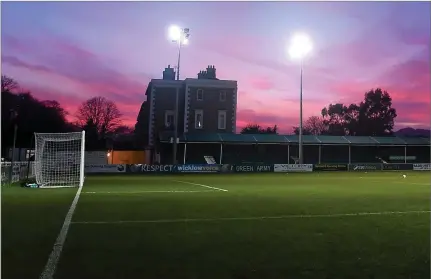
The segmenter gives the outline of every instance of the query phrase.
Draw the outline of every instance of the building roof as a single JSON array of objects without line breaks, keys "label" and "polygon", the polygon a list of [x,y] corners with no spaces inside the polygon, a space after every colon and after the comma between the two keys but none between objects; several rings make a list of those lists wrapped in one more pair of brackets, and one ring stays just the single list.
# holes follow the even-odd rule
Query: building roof
[{"label": "building roof", "polygon": [[[329,136],[321,135],[317,136],[309,135],[303,135],[303,145],[351,145],[374,146],[430,146],[430,139],[426,138],[392,137],[381,137],[359,136]],[[239,134],[217,133],[188,133],[179,138],[181,143],[214,143],[247,144],[298,144],[299,140],[297,135],[260,134]],[[165,133],[161,135],[161,142],[170,142],[172,135],[171,133]]]}]

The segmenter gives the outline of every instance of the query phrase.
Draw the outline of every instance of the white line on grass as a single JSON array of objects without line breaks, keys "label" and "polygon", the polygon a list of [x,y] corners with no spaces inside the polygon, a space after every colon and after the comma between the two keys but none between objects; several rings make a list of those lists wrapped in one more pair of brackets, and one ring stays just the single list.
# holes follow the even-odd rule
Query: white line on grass
[{"label": "white line on grass", "polygon": [[82,194],[136,194],[155,193],[201,193],[210,192],[214,192],[217,190],[201,190],[197,191],[189,190],[191,191],[177,190],[158,190],[160,191],[154,190],[156,191],[140,191],[120,192],[115,191],[111,192],[107,191],[99,192],[82,192]]},{"label": "white line on grass", "polygon": [[73,214],[75,210],[82,190],[82,186],[80,186],[77,192],[66,216],[63,225],[57,238],[54,244],[53,249],[50,255],[42,273],[40,276],[40,279],[52,279],[54,275],[64,245],[67,235],[71,222]]},{"label": "white line on grass", "polygon": [[186,184],[198,186],[204,187],[216,190],[221,191],[227,192],[228,190],[220,188],[210,186],[202,184],[195,183],[184,181],[176,180],[172,180],[175,182]]},{"label": "white line on grass", "polygon": [[348,217],[353,217],[378,215],[395,215],[416,214],[420,214],[431,213],[431,211],[387,211],[385,212],[372,212],[350,213],[329,214],[325,214],[289,215],[278,216],[256,217],[238,217],[216,218],[208,218],[186,219],[171,219],[149,220],[140,220],[118,221],[81,221],[71,222],[74,224],[113,224],[136,223],[172,223],[195,222],[206,222],[229,221],[252,220],[259,220],[282,219],[291,219],[314,218],[325,218]]}]

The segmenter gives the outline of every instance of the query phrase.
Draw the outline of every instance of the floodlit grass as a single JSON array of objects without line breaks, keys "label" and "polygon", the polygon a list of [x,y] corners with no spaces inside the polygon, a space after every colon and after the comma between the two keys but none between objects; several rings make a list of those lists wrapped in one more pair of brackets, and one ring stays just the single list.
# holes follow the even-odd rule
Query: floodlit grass
[{"label": "floodlit grass", "polygon": [[[399,172],[357,173],[339,173],[279,174],[257,174],[148,176],[98,176],[88,177],[79,200],[55,276],[60,279],[85,278],[203,278],[207,279],[292,278],[352,279],[377,278],[381,279],[412,278],[430,278],[430,198],[430,174],[426,172],[409,172],[404,180]],[[2,195],[2,278],[39,278],[77,189],[25,189],[17,187],[3,187]],[[204,186],[225,189],[229,191],[218,191]]]}]

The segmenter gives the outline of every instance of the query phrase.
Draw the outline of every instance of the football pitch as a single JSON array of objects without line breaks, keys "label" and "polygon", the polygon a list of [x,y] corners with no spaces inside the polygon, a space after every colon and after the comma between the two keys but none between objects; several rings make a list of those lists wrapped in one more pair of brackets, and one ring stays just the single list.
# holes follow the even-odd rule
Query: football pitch
[{"label": "football pitch", "polygon": [[[430,172],[406,172],[407,178],[403,179],[400,172],[359,173],[349,172],[332,173],[191,175],[88,176],[80,194],[71,220],[63,226],[78,189],[33,189],[10,186],[2,187],[2,279],[38,279],[46,268],[54,270],[54,279],[172,278],[191,279],[291,279],[309,278],[318,279],[365,279],[430,278]],[[55,240],[68,228],[64,244]],[[48,259],[53,257],[59,261],[47,265]]]}]

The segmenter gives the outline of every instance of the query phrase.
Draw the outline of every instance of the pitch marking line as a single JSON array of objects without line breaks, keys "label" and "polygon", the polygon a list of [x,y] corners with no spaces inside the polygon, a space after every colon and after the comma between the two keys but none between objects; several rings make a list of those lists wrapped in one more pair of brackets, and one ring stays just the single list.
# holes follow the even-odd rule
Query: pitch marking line
[{"label": "pitch marking line", "polygon": [[206,222],[229,221],[252,220],[260,220],[283,219],[292,219],[315,218],[326,218],[349,217],[370,216],[377,215],[375,216],[390,215],[420,214],[431,213],[431,211],[390,211],[386,212],[371,212],[351,213],[329,214],[303,215],[289,215],[279,216],[257,217],[238,217],[216,218],[185,219],[171,219],[149,220],[140,220],[118,221],[80,221],[72,222],[72,224],[114,224],[137,223],[173,223],[196,222]]},{"label": "pitch marking line", "polygon": [[189,190],[191,191],[177,190],[158,190],[160,191],[154,190],[156,191],[139,191],[121,192],[117,192],[115,191],[111,192],[107,191],[101,192],[82,192],[82,194],[136,194],[155,193],[199,193],[210,192],[214,192],[217,190],[201,190],[197,191]]},{"label": "pitch marking line", "polygon": [[221,191],[228,192],[228,190],[220,188],[210,186],[202,184],[195,183],[184,181],[176,180],[172,180],[175,182],[186,184],[192,185],[199,186],[207,188],[216,190]]},{"label": "pitch marking line", "polygon": [[59,261],[64,244],[66,239],[73,215],[77,205],[82,190],[82,186],[80,186],[77,192],[66,216],[63,225],[57,238],[54,244],[53,249],[50,255],[42,273],[40,276],[40,279],[52,279]]}]

